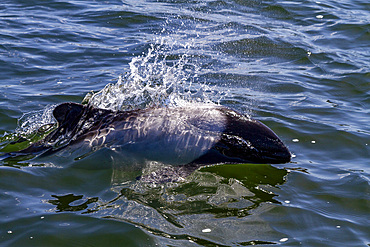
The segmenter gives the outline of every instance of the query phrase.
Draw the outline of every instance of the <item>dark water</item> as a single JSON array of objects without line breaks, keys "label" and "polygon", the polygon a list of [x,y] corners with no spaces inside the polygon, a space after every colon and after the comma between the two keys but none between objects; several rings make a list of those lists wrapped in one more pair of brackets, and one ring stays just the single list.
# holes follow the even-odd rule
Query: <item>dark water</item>
[{"label": "dark water", "polygon": [[[68,101],[81,102],[88,92],[101,90],[109,83],[115,84],[121,74],[128,83],[141,82],[140,86],[123,93],[101,93],[103,99],[97,98],[96,105],[112,108],[119,98],[124,103],[143,106],[161,102],[163,94],[156,95],[159,89],[171,89],[169,95],[178,95],[216,102],[257,118],[273,129],[288,146],[294,156],[291,163],[280,165],[226,165],[207,167],[195,172],[183,181],[160,183],[135,179],[139,176],[172,168],[153,163],[139,171],[125,167],[117,169],[101,156],[102,168],[90,167],[88,158],[74,165],[56,165],[53,157],[38,164],[14,160],[2,161],[0,168],[0,246],[244,246],[248,245],[315,246],[368,246],[370,242],[370,150],[370,111],[370,25],[369,2],[364,0],[321,1],[130,1],[40,1],[3,0],[0,6],[0,130],[2,148],[16,137],[16,133],[35,136],[35,126],[48,121],[41,114],[55,104]],[[143,94],[144,90],[149,97],[144,102],[125,96]],[[158,90],[145,91],[143,84],[159,84]],[[169,82],[189,91],[174,90]]]}]

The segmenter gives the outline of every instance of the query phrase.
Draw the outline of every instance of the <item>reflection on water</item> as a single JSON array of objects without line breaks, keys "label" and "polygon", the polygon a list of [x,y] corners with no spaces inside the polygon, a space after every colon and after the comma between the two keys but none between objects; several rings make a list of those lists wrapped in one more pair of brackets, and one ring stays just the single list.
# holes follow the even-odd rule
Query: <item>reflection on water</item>
[{"label": "reflection on water", "polygon": [[[123,170],[113,171],[113,184],[109,190],[116,193],[114,198],[106,200],[99,199],[95,197],[90,198],[79,195],[52,195],[54,199],[47,201],[56,207],[56,212],[71,211],[80,211],[84,214],[90,214],[101,217],[132,223],[164,239],[164,243],[181,240],[206,245],[228,245],[237,243],[241,245],[274,244],[274,242],[265,242],[269,239],[258,239],[262,232],[264,237],[275,234],[266,222],[259,217],[261,213],[271,210],[279,202],[273,198],[277,196],[274,192],[284,182],[288,171],[268,165],[254,164],[231,164],[203,167],[187,175],[177,167],[171,169],[155,164],[144,169],[142,175],[124,184],[117,183],[117,178],[122,177]],[[162,178],[167,171],[166,181],[162,180],[155,181],[155,178]],[[147,175],[152,175],[149,180]]]}]

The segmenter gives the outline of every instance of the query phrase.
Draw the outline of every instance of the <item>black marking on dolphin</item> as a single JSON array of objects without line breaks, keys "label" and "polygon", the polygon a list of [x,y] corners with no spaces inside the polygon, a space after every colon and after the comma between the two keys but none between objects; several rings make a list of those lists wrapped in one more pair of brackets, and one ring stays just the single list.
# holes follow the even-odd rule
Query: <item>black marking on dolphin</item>
[{"label": "black marking on dolphin", "polygon": [[152,108],[130,111],[112,111],[74,103],[63,103],[54,108],[53,115],[57,122],[57,128],[41,140],[20,151],[6,154],[2,157],[6,158],[27,154],[47,155],[67,149],[72,153],[81,150],[86,153],[95,151],[104,148],[143,160],[157,161],[172,164],[195,164],[238,163],[285,163],[290,161],[291,155],[287,148],[274,132],[260,122],[245,116],[223,106],[194,104],[182,107],[174,107]]}]

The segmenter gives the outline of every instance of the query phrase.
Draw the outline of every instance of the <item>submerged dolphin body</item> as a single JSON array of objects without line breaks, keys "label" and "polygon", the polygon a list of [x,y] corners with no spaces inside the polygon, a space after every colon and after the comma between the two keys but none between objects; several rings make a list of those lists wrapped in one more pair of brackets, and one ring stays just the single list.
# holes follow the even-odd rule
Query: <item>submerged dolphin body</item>
[{"label": "submerged dolphin body", "polygon": [[52,113],[57,121],[58,127],[43,139],[18,152],[7,154],[13,156],[32,154],[48,154],[58,152],[67,149],[72,153],[77,151],[78,155],[89,153],[104,148],[141,160],[148,160],[180,165],[185,164],[247,163],[285,163],[290,161],[291,155],[287,148],[273,131],[258,121],[251,119],[223,106],[199,104],[182,107],[152,108],[130,111],[112,111],[74,103],[65,103],[58,105]]}]

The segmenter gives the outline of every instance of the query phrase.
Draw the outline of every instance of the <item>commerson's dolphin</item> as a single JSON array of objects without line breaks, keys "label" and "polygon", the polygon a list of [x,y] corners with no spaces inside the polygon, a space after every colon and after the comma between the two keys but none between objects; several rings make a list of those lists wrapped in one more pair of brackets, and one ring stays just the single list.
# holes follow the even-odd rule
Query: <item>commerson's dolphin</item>
[{"label": "commerson's dolphin", "polygon": [[41,140],[18,152],[8,153],[7,157],[31,154],[46,155],[58,152],[66,149],[71,150],[84,150],[85,153],[94,152],[103,148],[142,160],[156,161],[175,165],[188,164],[246,163],[285,163],[290,161],[291,155],[287,148],[274,132],[260,122],[240,114],[226,107],[207,104],[192,104],[182,107],[173,107],[151,108],[129,111],[114,111],[96,108],[91,106],[74,103],[64,103],[57,106],[53,111],[53,115],[57,122],[57,128]]}]

